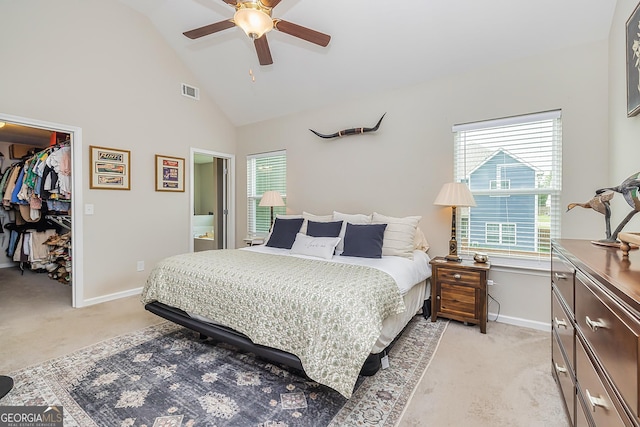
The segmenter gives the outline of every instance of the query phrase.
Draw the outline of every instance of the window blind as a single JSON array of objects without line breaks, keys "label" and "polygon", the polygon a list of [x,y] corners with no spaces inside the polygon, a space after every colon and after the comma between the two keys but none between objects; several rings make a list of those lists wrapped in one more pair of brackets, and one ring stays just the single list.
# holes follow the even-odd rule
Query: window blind
[{"label": "window blind", "polygon": [[[270,208],[258,206],[265,191],[274,190],[279,191],[286,204],[286,151],[278,151],[256,154],[247,156],[247,224],[249,237],[266,236],[270,228]],[[286,212],[286,207],[274,207],[274,214],[282,214]]]},{"label": "window blind", "polygon": [[476,207],[458,209],[458,235],[459,253],[468,255],[478,251],[513,258],[548,258],[550,253],[550,240],[560,235],[560,211],[562,131],[560,110],[545,112],[453,126],[454,140],[454,181],[467,183],[476,201]]}]

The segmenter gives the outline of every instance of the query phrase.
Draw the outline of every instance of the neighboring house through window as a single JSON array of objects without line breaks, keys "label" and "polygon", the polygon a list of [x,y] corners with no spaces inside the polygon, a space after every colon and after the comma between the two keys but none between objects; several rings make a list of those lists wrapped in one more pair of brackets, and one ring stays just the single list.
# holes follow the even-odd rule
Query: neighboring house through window
[{"label": "neighboring house through window", "polygon": [[454,126],[454,159],[455,181],[464,182],[468,185],[476,201],[476,206],[471,208],[461,208],[458,217],[461,238],[459,252],[465,254],[481,251],[500,256],[515,258],[547,258],[550,252],[550,239],[560,236],[560,218],[559,199],[561,187],[561,111],[553,111]]},{"label": "neighboring house through window", "polygon": [[[270,208],[258,206],[265,191],[275,190],[279,191],[286,204],[286,151],[278,151],[251,155],[247,156],[247,230],[249,237],[264,236],[268,234],[270,227]],[[286,211],[286,207],[274,207],[274,215],[279,214],[284,214]]]}]

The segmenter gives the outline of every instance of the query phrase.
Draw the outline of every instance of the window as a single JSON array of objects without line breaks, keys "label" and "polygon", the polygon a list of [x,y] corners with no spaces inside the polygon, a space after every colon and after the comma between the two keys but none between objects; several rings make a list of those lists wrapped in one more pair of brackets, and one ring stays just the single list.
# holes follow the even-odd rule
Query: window
[{"label": "window", "polygon": [[[258,206],[264,192],[272,190],[279,191],[286,204],[286,151],[278,151],[247,156],[247,222],[248,236],[252,237],[259,236],[266,236],[270,228],[270,208]],[[287,211],[285,207],[274,207],[274,216],[277,214],[283,214]]]},{"label": "window", "polygon": [[516,224],[510,223],[493,223],[487,222],[485,225],[485,243],[493,245],[516,245]]},{"label": "window", "polygon": [[454,138],[454,181],[467,183],[476,201],[476,207],[461,208],[458,227],[465,230],[459,249],[460,254],[471,254],[476,251],[512,258],[548,258],[550,251],[550,240],[559,236],[560,232],[561,148],[562,137],[561,114],[560,110],[494,120],[457,125],[453,126]]}]

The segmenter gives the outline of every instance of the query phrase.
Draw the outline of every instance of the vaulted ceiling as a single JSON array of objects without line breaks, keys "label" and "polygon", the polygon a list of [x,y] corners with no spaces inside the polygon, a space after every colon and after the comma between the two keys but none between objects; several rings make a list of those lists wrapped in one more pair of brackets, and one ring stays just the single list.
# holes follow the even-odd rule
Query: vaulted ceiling
[{"label": "vaulted ceiling", "polygon": [[253,42],[237,26],[193,41],[181,34],[189,30],[233,17],[234,7],[221,0],[119,0],[148,17],[157,29],[197,78],[198,82],[184,82],[197,86],[217,103],[232,122],[239,126],[396,88],[417,84],[447,75],[469,72],[476,68],[607,39],[615,7],[615,0],[453,0],[376,1],[370,0],[283,0],[273,10],[273,16],[331,35],[330,44],[324,48],[275,30],[267,34],[273,60],[273,65],[259,66]]}]

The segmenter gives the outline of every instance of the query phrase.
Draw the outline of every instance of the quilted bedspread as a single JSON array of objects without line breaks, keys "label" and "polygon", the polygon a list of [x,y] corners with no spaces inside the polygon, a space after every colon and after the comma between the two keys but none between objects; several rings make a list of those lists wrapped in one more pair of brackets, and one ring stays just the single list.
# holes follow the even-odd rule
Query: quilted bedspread
[{"label": "quilted bedspread", "polygon": [[351,396],[361,367],[381,332],[383,320],[390,315],[404,311],[405,307],[397,285],[391,276],[375,268],[239,250],[215,250],[172,256],[162,261],[151,271],[142,294],[142,303],[158,301],[194,314],[204,316],[248,336],[254,343],[279,349],[295,354],[301,361],[306,373],[311,379],[335,389],[347,398]]}]

